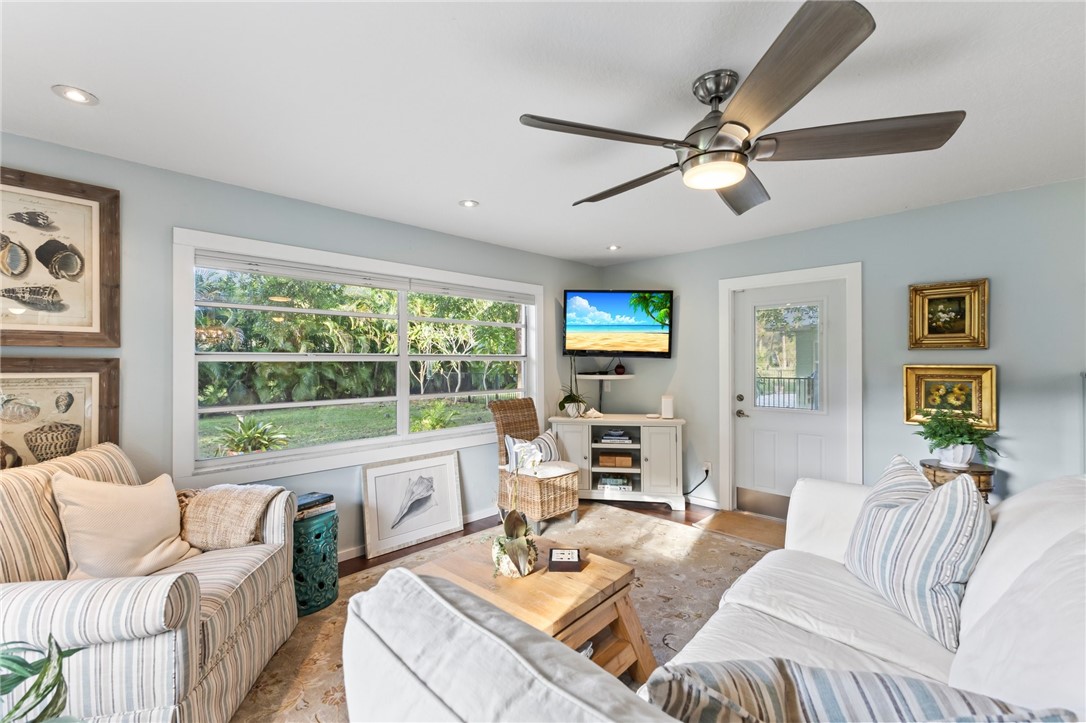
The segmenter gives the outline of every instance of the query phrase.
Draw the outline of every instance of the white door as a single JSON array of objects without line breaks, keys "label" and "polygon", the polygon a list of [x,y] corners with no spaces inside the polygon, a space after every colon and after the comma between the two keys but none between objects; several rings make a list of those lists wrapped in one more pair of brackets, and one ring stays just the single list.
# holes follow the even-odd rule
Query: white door
[{"label": "white door", "polygon": [[848,480],[848,457],[846,379],[847,374],[845,280],[835,279],[733,291],[732,388],[734,475],[737,508],[779,517],[786,515],[788,497],[798,477]]}]

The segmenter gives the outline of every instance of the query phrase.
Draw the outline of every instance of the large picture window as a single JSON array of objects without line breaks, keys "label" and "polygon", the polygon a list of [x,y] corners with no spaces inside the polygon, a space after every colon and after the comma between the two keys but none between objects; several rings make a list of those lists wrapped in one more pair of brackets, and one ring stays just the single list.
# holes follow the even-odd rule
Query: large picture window
[{"label": "large picture window", "polygon": [[529,395],[532,385],[529,333],[535,296],[502,289],[445,283],[439,278],[380,274],[195,248],[192,257],[188,343],[195,375],[192,447],[193,471],[320,452],[334,453],[375,444],[406,443],[486,428],[492,421],[486,405],[492,400]]}]

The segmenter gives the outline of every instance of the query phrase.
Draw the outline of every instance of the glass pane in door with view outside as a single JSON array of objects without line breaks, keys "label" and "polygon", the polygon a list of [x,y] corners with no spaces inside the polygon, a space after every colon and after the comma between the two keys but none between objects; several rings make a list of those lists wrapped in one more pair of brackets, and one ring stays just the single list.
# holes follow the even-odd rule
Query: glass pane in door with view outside
[{"label": "glass pane in door with view outside", "polygon": [[798,477],[845,479],[846,464],[846,414],[843,391],[845,384],[844,281],[826,281],[745,290],[735,294],[733,364],[734,376],[734,453],[738,508],[782,518],[786,512],[788,497]]}]

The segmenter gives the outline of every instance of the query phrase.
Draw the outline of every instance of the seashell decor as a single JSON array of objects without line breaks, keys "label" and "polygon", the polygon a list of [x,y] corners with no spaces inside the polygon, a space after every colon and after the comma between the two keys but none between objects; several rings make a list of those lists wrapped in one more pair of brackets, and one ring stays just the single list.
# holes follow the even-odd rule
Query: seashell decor
[{"label": "seashell decor", "polygon": [[0,440],[0,470],[17,467],[22,465],[22,459],[15,449]]},{"label": "seashell decor", "polygon": [[59,312],[67,310],[68,306],[62,299],[56,288],[51,286],[24,286],[0,289],[0,295],[35,310],[50,312]]},{"label": "seashell decor", "polygon": [[406,518],[412,515],[417,514],[428,509],[436,504],[433,498],[435,489],[432,475],[427,477],[421,475],[414,480],[410,480],[404,492],[404,497],[398,512],[390,528],[395,529]]},{"label": "seashell decor", "polygon": [[36,249],[35,256],[49,271],[54,278],[66,280],[75,280],[82,276],[84,268],[84,258],[75,245],[71,244],[66,244],[56,239],[50,239]]},{"label": "seashell decor", "polygon": [[40,412],[40,407],[33,400],[26,398],[19,398],[14,395],[0,395],[0,421],[11,423],[21,423],[28,422],[36,418]]},{"label": "seashell decor", "polygon": [[57,457],[69,455],[77,451],[82,429],[81,425],[64,423],[52,422],[36,428],[24,434],[24,439],[30,452],[38,462],[43,462]]},{"label": "seashell decor", "polygon": [[49,216],[39,211],[30,211],[28,212],[21,212],[9,214],[8,218],[14,221],[36,228],[44,228],[51,225],[52,222]]},{"label": "seashell decor", "polygon": [[74,397],[71,393],[66,391],[58,395],[55,400],[55,406],[58,412],[63,413],[67,412],[71,407],[74,402]]},{"label": "seashell decor", "polygon": [[29,269],[30,261],[30,256],[27,248],[18,242],[13,241],[6,235],[0,234],[0,272],[10,277],[20,277]]}]

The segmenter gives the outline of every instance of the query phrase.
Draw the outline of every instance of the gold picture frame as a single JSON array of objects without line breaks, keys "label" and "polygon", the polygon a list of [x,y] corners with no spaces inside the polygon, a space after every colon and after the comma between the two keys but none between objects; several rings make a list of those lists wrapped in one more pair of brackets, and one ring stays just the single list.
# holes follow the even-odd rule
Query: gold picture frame
[{"label": "gold picture frame", "polygon": [[0,346],[93,347],[120,347],[120,257],[119,190],[2,167],[0,171],[0,223],[4,237],[0,241]]},{"label": "gold picture frame", "polygon": [[909,285],[909,349],[988,348],[988,279],[970,280]]},{"label": "gold picture frame", "polygon": [[970,411],[979,417],[978,427],[985,429],[997,429],[996,365],[971,366],[963,365],[903,365],[904,402],[904,421],[909,424],[918,424],[929,416],[923,413],[931,409],[944,409]]}]

